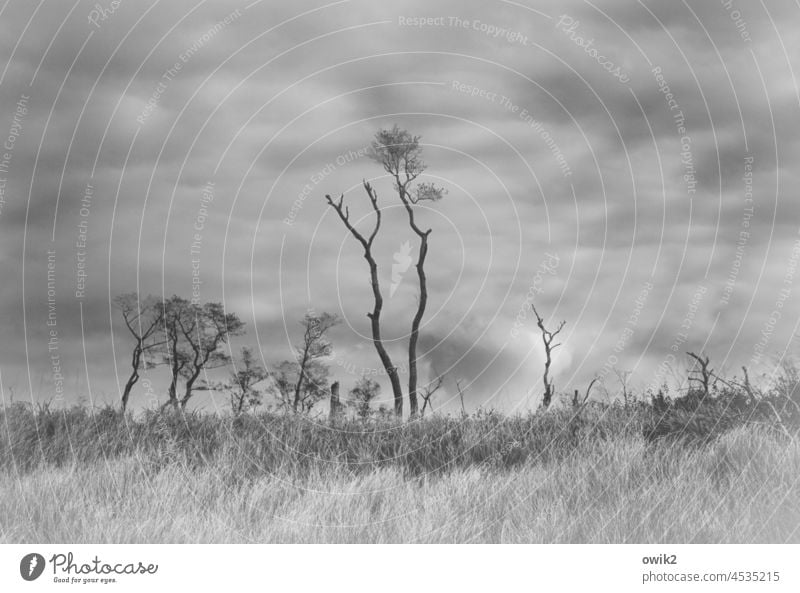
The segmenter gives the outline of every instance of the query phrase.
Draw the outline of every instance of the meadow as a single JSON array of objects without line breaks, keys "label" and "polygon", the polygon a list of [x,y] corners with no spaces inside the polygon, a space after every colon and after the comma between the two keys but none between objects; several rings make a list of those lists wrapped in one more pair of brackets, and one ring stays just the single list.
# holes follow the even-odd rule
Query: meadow
[{"label": "meadow", "polygon": [[262,412],[236,416],[165,411],[124,414],[111,408],[93,409],[81,406],[59,409],[11,403],[0,410],[0,543],[203,543],[376,542],[483,543],[709,543],[800,542],[800,445],[795,431],[751,414],[712,414],[696,406],[689,421],[675,424],[687,411],[671,401],[666,408],[648,404],[594,404],[515,416],[484,412],[456,417],[434,415],[415,422],[344,419],[332,425],[295,415]]}]

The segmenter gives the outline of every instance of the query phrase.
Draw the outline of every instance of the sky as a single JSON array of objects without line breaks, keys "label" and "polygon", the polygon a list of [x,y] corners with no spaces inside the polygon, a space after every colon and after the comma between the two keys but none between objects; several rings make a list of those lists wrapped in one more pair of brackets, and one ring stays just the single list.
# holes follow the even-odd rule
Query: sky
[{"label": "sky", "polygon": [[[800,129],[800,5],[789,1],[647,1],[329,2],[109,0],[49,2],[9,1],[0,10],[0,262],[0,393],[3,401],[116,403],[129,371],[131,341],[111,300],[123,292],[221,302],[246,323],[247,333],[230,338],[230,352],[251,345],[267,367],[291,357],[306,311],[336,313],[343,322],[332,330],[331,372],[346,392],[364,372],[380,380],[388,404],[389,387],[370,339],[368,268],[361,251],[323,196],[342,195],[360,229],[373,224],[363,179],[376,189],[385,219],[374,248],[386,303],[382,333],[406,381],[408,335],[418,296],[415,270],[401,263],[419,252],[386,172],[365,154],[376,132],[397,125],[420,137],[426,170],[419,179],[447,189],[444,200],[419,207],[420,224],[431,229],[427,271],[430,296],[419,339],[421,383],[446,376],[434,406],[445,413],[459,409],[457,380],[469,412],[481,406],[511,413],[537,408],[544,354],[532,304],[552,330],[565,320],[552,368],[557,392],[568,394],[600,376],[596,397],[614,398],[619,391],[617,371],[630,372],[630,385],[640,392],[682,379],[688,351],[707,353],[720,374],[732,376],[744,366],[767,382],[776,365],[798,353],[800,228]],[[151,407],[165,399],[166,375],[158,368],[147,373],[132,395],[133,407]],[[194,404],[207,411],[226,407],[223,394],[201,393]]]}]

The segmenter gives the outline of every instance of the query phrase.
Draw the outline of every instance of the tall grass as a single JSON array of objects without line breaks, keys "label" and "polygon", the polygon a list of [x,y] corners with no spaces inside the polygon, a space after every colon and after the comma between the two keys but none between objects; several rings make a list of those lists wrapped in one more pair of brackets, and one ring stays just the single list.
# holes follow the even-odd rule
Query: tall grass
[{"label": "tall grass", "polygon": [[571,409],[508,418],[488,412],[465,418],[435,417],[412,423],[342,421],[335,426],[316,424],[300,417],[264,414],[236,418],[199,414],[147,413],[137,418],[108,409],[93,410],[82,407],[54,410],[14,405],[0,410],[0,542],[719,542],[800,542],[800,447],[796,438],[756,424],[729,425],[717,438],[694,441],[645,438],[659,413],[649,406],[590,406],[577,417]]}]

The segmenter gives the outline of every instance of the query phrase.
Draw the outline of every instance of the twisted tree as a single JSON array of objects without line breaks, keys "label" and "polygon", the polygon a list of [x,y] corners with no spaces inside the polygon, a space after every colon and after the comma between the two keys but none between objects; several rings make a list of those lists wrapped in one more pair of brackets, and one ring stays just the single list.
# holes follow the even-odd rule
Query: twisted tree
[{"label": "twisted tree", "polygon": [[[409,373],[408,393],[411,418],[418,414],[418,391],[417,348],[420,326],[426,309],[428,297],[425,263],[429,247],[429,237],[432,231],[419,226],[416,216],[417,204],[428,201],[439,201],[447,191],[430,183],[413,184],[426,168],[421,156],[420,137],[411,134],[395,125],[391,129],[378,131],[372,144],[369,156],[383,167],[394,181],[394,188],[407,215],[409,226],[419,240],[419,250],[415,267],[417,271],[419,294],[416,312],[412,318],[408,349]],[[402,416],[403,398],[397,369],[386,350],[381,339],[380,316],[384,304],[378,280],[377,264],[373,256],[372,247],[381,224],[381,211],[376,193],[369,183],[364,180],[363,184],[375,215],[375,226],[367,239],[350,224],[348,208],[343,204],[343,194],[337,201],[326,195],[327,203],[333,207],[349,231],[364,249],[364,256],[369,265],[374,302],[373,312],[367,314],[372,324],[373,342],[391,383],[394,399],[395,415]]]},{"label": "twisted tree", "polygon": [[121,407],[124,412],[127,407],[131,391],[140,378],[139,370],[148,367],[144,357],[150,351],[161,347],[165,342],[161,340],[158,331],[163,324],[164,314],[164,308],[159,300],[152,295],[140,300],[138,293],[128,293],[117,296],[114,300],[114,306],[120,310],[125,324],[134,339],[131,362],[131,373],[125,385],[121,398]]}]

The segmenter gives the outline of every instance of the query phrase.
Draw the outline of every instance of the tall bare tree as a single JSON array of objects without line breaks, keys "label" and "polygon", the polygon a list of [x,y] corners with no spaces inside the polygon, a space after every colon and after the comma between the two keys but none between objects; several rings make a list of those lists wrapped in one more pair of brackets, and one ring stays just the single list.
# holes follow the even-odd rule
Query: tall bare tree
[{"label": "tall bare tree", "polygon": [[543,318],[539,314],[535,307],[536,306],[530,305],[537,319],[537,325],[540,328],[546,356],[543,378],[544,391],[542,403],[541,405],[543,409],[547,409],[551,403],[555,390],[553,382],[549,375],[549,372],[552,361],[552,353],[561,343],[553,343],[555,338],[561,331],[565,325],[566,321],[561,321],[555,331],[550,331],[546,329]]},{"label": "tall bare tree", "polygon": [[[417,347],[421,322],[427,305],[428,295],[425,263],[429,247],[429,238],[432,230],[421,228],[416,218],[416,206],[422,202],[439,201],[447,191],[430,183],[414,183],[426,168],[421,156],[420,136],[415,136],[395,125],[391,129],[378,131],[371,145],[369,156],[383,167],[394,181],[394,188],[408,217],[408,224],[419,240],[419,248],[416,266],[419,290],[417,309],[412,320],[408,351],[409,369],[409,384],[408,393],[411,418],[418,413],[418,392]],[[349,221],[349,210],[343,204],[343,195],[336,201],[326,194],[327,201],[336,211],[348,229],[364,248],[366,258],[370,266],[371,280],[375,305],[372,313],[368,314],[372,322],[373,342],[391,383],[395,402],[395,415],[402,416],[403,398],[397,369],[386,351],[381,338],[380,317],[383,301],[378,281],[377,266],[372,253],[372,245],[381,225],[381,213],[376,194],[368,182],[364,181],[364,186],[376,216],[375,225],[368,239],[360,234]]]},{"label": "tall bare tree", "polygon": [[711,379],[714,374],[714,370],[709,368],[710,358],[702,353],[699,355],[693,352],[687,352],[687,355],[695,361],[695,367],[688,372],[688,381],[699,384],[704,397],[708,397],[710,393],[710,385]]},{"label": "tall bare tree", "polygon": [[326,195],[327,202],[336,212],[348,230],[364,249],[364,257],[368,262],[370,273],[370,282],[373,294],[373,311],[366,313],[371,323],[372,341],[389,379],[393,391],[395,416],[402,417],[403,395],[398,370],[384,346],[381,333],[381,315],[383,307],[383,298],[380,287],[377,264],[372,251],[374,241],[381,227],[382,215],[378,202],[377,194],[368,182],[364,181],[363,185],[375,215],[375,224],[367,239],[351,224],[349,208],[343,204],[344,197],[343,193],[338,200],[332,199],[330,195]]},{"label": "tall bare tree", "polygon": [[160,337],[158,331],[162,326],[164,315],[164,309],[157,297],[149,296],[140,300],[138,293],[133,292],[120,295],[114,299],[114,306],[120,310],[125,324],[134,339],[131,362],[131,373],[125,385],[121,398],[121,407],[124,412],[127,408],[131,391],[140,378],[139,371],[147,365],[143,357],[147,352],[158,348],[165,343]]},{"label": "tall bare tree", "polygon": [[418,411],[417,393],[418,393],[417,347],[420,325],[426,309],[428,297],[425,263],[428,252],[429,237],[433,229],[424,229],[419,226],[416,217],[415,206],[422,202],[432,202],[440,200],[447,191],[430,183],[419,183],[412,187],[412,183],[424,172],[426,166],[422,159],[421,137],[411,134],[395,125],[389,130],[380,130],[371,145],[370,157],[382,166],[394,181],[394,188],[408,216],[408,224],[419,240],[419,248],[416,266],[418,279],[419,295],[416,312],[412,320],[408,349],[409,371],[408,395],[411,418],[415,417]]}]

